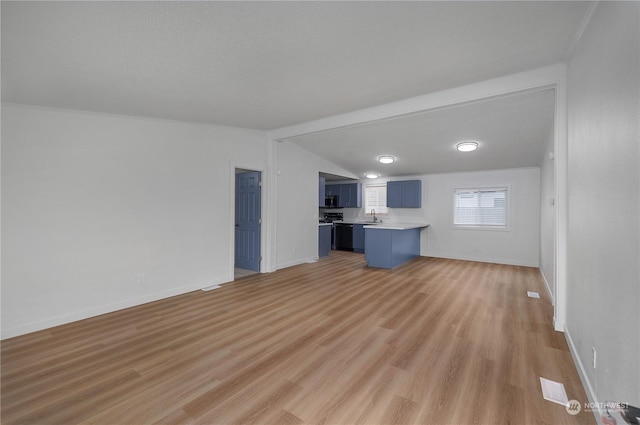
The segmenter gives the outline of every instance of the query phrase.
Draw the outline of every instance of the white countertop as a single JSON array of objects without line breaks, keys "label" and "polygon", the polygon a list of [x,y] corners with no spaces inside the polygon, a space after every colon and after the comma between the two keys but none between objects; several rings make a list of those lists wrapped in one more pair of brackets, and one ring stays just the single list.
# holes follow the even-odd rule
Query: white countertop
[{"label": "white countertop", "polygon": [[390,230],[407,230],[419,228],[424,228],[429,226],[429,223],[381,223],[383,224],[369,225],[365,225],[364,228],[367,229]]},{"label": "white countertop", "polygon": [[423,228],[431,226],[429,223],[410,223],[380,222],[374,223],[370,221],[358,220],[347,220],[349,219],[341,221],[334,221],[333,224],[359,224],[364,225],[364,228],[373,229],[396,230],[406,230],[418,228]]},{"label": "white countertop", "polygon": [[333,223],[320,223],[317,225],[322,226],[332,226]]},{"label": "white countertop", "polygon": [[343,224],[354,224],[373,225],[380,225],[381,223],[379,222],[375,223],[371,221],[357,220],[350,220],[346,220],[338,221],[334,221],[334,223]]}]

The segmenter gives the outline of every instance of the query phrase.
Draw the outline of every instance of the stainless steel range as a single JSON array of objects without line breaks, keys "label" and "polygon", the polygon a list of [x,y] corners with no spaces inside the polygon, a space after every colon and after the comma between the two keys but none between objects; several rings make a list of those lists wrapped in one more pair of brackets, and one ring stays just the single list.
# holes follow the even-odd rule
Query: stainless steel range
[{"label": "stainless steel range", "polygon": [[343,213],[332,213],[326,212],[323,217],[318,221],[325,223],[332,223],[336,221],[342,221],[343,219]]}]

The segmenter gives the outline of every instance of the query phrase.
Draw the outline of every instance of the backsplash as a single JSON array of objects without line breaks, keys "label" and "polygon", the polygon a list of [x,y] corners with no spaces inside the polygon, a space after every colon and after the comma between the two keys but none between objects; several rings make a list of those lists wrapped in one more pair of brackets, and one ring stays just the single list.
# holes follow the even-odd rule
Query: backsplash
[{"label": "backsplash", "polygon": [[[423,205],[423,208],[402,208],[390,209],[387,215],[377,215],[378,218],[382,220],[382,222],[397,223],[415,223],[428,222],[426,209]],[[364,208],[342,208],[338,210],[332,209],[326,210],[321,208],[321,216],[325,211],[334,212],[338,211],[344,214],[344,220],[369,220],[371,217]]]}]

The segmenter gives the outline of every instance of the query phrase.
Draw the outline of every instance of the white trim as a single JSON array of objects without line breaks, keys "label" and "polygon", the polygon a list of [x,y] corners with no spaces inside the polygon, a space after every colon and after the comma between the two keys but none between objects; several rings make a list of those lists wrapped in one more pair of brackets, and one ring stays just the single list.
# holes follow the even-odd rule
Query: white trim
[{"label": "white trim", "polygon": [[542,277],[548,294],[551,301],[552,305],[555,305],[555,300],[549,283],[541,267],[539,269],[541,276]]},{"label": "white trim", "polygon": [[480,262],[485,263],[500,264],[518,266],[529,267],[533,267],[538,268],[539,264],[536,262],[523,261],[511,259],[497,258],[492,258],[469,256],[456,256],[430,255],[426,255],[421,253],[421,256],[435,258],[440,258],[456,260]]},{"label": "white trim", "polygon": [[233,274],[222,277],[210,280],[212,281],[196,283],[151,294],[140,297],[124,300],[85,310],[63,315],[40,321],[33,322],[11,328],[2,329],[2,334],[1,339],[5,339],[58,326],[93,317],[152,302],[195,291],[208,287],[233,281]]},{"label": "white trim", "polygon": [[[587,376],[583,363],[581,361],[568,329],[564,329],[565,338],[575,365],[576,365],[578,373],[589,402],[595,405],[599,405],[595,392]],[[592,412],[598,424],[602,424],[600,417],[600,413],[595,408]]]},{"label": "white trim", "polygon": [[264,168],[250,164],[231,160],[230,163],[230,175],[231,173],[230,183],[229,215],[230,239],[231,243],[229,245],[230,261],[228,272],[231,276],[234,276],[235,262],[235,179],[236,169],[241,169],[250,171],[261,172],[260,178],[262,183],[260,199],[261,205],[261,216],[262,222],[260,228],[260,236],[261,240],[260,253],[262,260],[260,263],[260,272],[263,273],[267,270],[265,258],[265,253],[267,250],[266,231],[268,214],[268,207],[265,194],[268,193],[268,184]]},{"label": "white trim", "polygon": [[566,65],[562,67],[563,73],[559,78],[556,85],[555,119],[554,132],[554,191],[555,195],[554,210],[554,250],[555,276],[554,283],[555,287],[554,324],[556,331],[564,332],[566,325],[567,295],[567,274],[568,260],[567,256],[568,220],[568,119],[567,102]]},{"label": "white trim", "polygon": [[276,264],[277,258],[277,226],[278,206],[277,199],[278,178],[277,141],[272,140],[269,134],[266,141],[267,157],[267,168],[269,172],[267,176],[264,176],[263,181],[268,181],[268,187],[263,190],[263,194],[267,194],[268,198],[263,207],[267,207],[270,214],[265,218],[264,216],[262,221],[268,223],[264,233],[267,239],[265,246],[267,249],[263,256],[263,265],[265,268],[265,272],[272,272],[277,270]]},{"label": "white trim", "polygon": [[315,256],[311,257],[293,260],[286,262],[278,264],[277,265],[277,270],[295,266],[302,264],[313,263],[318,261],[319,257],[318,256]]}]

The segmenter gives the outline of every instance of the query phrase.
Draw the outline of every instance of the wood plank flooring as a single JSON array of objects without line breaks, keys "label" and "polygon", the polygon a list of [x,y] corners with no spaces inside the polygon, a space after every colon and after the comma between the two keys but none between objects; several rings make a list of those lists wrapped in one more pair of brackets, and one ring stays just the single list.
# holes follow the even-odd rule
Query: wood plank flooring
[{"label": "wood plank flooring", "polygon": [[[592,413],[568,414],[564,407],[542,399],[539,376],[564,383],[570,400],[587,401],[563,335],[552,330],[552,309],[538,269],[422,257],[392,271],[367,268],[362,255],[332,251],[328,258],[272,273],[249,276],[209,292],[199,291],[3,341],[1,345],[1,424],[472,424],[595,424]],[[526,290],[540,292],[541,299],[527,298]]]}]

